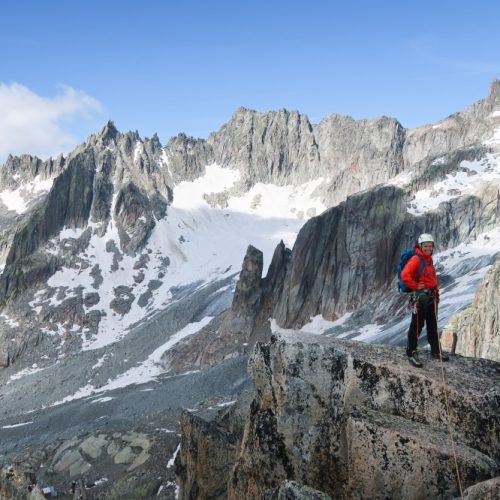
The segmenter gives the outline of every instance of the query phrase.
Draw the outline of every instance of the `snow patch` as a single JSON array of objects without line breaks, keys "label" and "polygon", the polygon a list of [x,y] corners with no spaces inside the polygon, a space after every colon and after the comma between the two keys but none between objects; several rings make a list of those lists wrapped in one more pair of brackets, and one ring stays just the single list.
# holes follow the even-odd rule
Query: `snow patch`
[{"label": "snow patch", "polygon": [[496,180],[500,179],[500,155],[488,154],[482,159],[474,161],[462,161],[460,165],[462,170],[452,174],[448,174],[445,180],[438,182],[431,188],[418,191],[409,205],[408,212],[414,215],[419,215],[438,208],[440,203],[450,200],[471,192],[476,187],[479,182]]},{"label": "snow patch", "polygon": [[438,253],[433,258],[435,264],[442,264],[448,274],[453,274],[454,268],[458,265],[462,263],[465,258],[479,258],[485,256],[492,256],[500,251],[500,226],[489,231],[482,233],[474,240],[469,242],[465,242],[455,247]]},{"label": "snow patch", "polygon": [[110,381],[106,385],[98,389],[98,392],[108,391],[134,384],[135,385],[146,383],[152,380],[165,371],[160,364],[162,355],[181,340],[188,336],[195,334],[211,321],[213,317],[207,316],[200,321],[191,323],[170,337],[168,341],[159,347],[140,365],[132,368]]},{"label": "snow patch", "polygon": [[5,425],[0,428],[4,429],[10,429],[19,427],[31,424],[34,422],[32,421],[27,421],[29,422],[24,422],[16,424],[9,425]]},{"label": "snow patch", "polygon": [[104,365],[105,360],[107,359],[109,355],[107,353],[100,358],[98,360],[92,367],[92,369],[96,369]]},{"label": "snow patch", "polygon": [[172,173],[169,165],[169,161],[168,156],[165,150],[163,148],[162,153],[160,158],[160,162],[167,168],[167,171],[170,177],[172,177]]},{"label": "snow patch", "polygon": [[102,403],[110,401],[116,398],[110,397],[100,397],[102,398],[95,399],[91,401],[92,404],[97,403]]},{"label": "snow patch", "polygon": [[138,164],[137,163],[140,157],[140,156],[144,151],[143,143],[142,142],[138,140],[136,143],[134,151],[134,163]]},{"label": "snow patch", "polygon": [[290,333],[293,333],[295,331],[292,329],[286,329],[279,326],[276,320],[277,319],[271,318],[270,321],[269,319],[270,323],[271,332],[274,334],[282,335],[286,335]]},{"label": "snow patch", "polygon": [[9,210],[15,211],[19,214],[26,212],[31,201],[40,194],[49,191],[53,183],[53,178],[42,180],[41,181],[40,176],[36,176],[33,180],[28,183],[24,184],[13,190],[6,189],[0,192],[0,199],[7,208]]},{"label": "snow patch", "polygon": [[335,321],[325,320],[321,314],[311,318],[311,321],[303,326],[300,331],[316,334],[322,334],[329,329],[335,327],[340,326],[346,322],[352,315],[352,313],[347,313]]},{"label": "snow patch", "polygon": [[4,314],[0,314],[0,318],[2,318],[6,324],[13,328],[21,326],[19,325],[21,324],[17,321]]},{"label": "snow patch", "polygon": [[167,469],[171,468],[174,465],[175,459],[180,450],[181,444],[182,443],[179,443],[172,457],[167,463]]},{"label": "snow patch", "polygon": [[30,367],[26,368],[20,371],[13,375],[11,375],[9,380],[7,383],[8,385],[11,381],[20,379],[38,372],[43,370],[46,368],[41,368],[35,363]]},{"label": "snow patch", "polygon": [[388,181],[386,185],[393,185],[401,188],[409,184],[412,179],[414,171],[404,171],[406,172],[402,172]]},{"label": "snow patch", "polygon": [[61,231],[59,235],[60,240],[67,239],[77,239],[82,235],[86,228],[68,228],[64,227]]},{"label": "snow patch", "polygon": [[[380,333],[382,329],[382,325],[373,324],[369,324],[362,327],[359,331],[359,335],[352,337],[352,340],[368,342],[376,340]],[[341,338],[347,334],[342,334],[338,336]]]}]

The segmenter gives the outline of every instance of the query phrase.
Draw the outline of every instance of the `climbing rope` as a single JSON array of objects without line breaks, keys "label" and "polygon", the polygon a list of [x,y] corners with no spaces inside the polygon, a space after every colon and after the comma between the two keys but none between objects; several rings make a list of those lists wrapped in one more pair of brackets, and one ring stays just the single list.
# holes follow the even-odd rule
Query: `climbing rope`
[{"label": "climbing rope", "polygon": [[[441,375],[444,394],[445,403],[445,407],[447,415],[448,427],[452,449],[456,472],[457,480],[459,488],[460,493],[460,497],[462,500],[464,499],[461,478],[458,465],[458,460],[457,458],[455,441],[454,441],[452,428],[451,423],[451,418],[449,408],[446,383],[443,363],[442,356],[441,344],[438,333],[439,358],[440,360]],[[436,297],[433,301],[435,307],[436,325],[437,327],[438,319],[438,307]]]}]

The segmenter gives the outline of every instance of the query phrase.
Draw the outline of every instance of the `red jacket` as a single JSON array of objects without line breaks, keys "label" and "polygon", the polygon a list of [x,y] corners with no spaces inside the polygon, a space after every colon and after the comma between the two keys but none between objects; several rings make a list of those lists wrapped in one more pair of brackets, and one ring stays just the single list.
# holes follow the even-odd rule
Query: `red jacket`
[{"label": "red jacket", "polygon": [[[401,278],[407,287],[413,290],[417,290],[419,282],[420,283],[424,284],[424,287],[431,290],[438,289],[438,281],[432,259],[432,256],[425,256],[418,246],[413,247],[417,255],[410,258],[401,273]],[[417,276],[421,263],[421,261],[417,254],[424,258],[425,266],[417,283]]]}]

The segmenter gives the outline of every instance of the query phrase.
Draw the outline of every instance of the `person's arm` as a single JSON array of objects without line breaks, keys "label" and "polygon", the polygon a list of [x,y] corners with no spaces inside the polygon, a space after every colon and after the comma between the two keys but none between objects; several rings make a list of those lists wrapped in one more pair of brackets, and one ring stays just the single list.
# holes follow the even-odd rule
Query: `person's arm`
[{"label": "person's arm", "polygon": [[423,283],[417,283],[416,279],[420,265],[420,260],[418,256],[413,256],[408,262],[401,273],[401,278],[405,285],[412,290],[420,290],[425,287]]}]

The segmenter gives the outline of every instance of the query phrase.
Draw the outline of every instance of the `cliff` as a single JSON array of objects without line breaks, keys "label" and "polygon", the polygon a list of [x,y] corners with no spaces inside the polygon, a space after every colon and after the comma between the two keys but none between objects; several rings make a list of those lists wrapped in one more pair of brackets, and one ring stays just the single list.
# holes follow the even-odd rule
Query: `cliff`
[{"label": "cliff", "polygon": [[476,293],[471,306],[451,319],[445,330],[445,335],[453,351],[464,356],[482,358],[500,361],[500,302],[499,298],[500,290],[500,258],[496,262],[488,272]]},{"label": "cliff", "polygon": [[[273,336],[269,344],[258,344],[248,364],[257,393],[248,408],[243,433],[231,432],[227,417],[208,423],[188,425],[189,417],[184,417],[181,447],[176,464],[181,498],[213,498],[213,486],[199,481],[199,474],[218,480],[219,498],[270,498],[285,481],[292,481],[335,498],[452,498],[459,495],[448,425],[448,411],[445,404],[446,393],[462,488],[494,478],[499,472],[500,417],[498,410],[500,399],[500,366],[495,362],[455,358],[446,367],[446,385],[442,384],[438,363],[427,358],[424,371],[408,366],[402,349],[368,345],[291,332],[283,337]],[[196,441],[211,442],[213,457],[231,448],[230,456],[237,457],[228,464],[216,459],[199,462],[193,432],[197,433]],[[186,466],[193,463],[199,464],[197,470]]]}]

